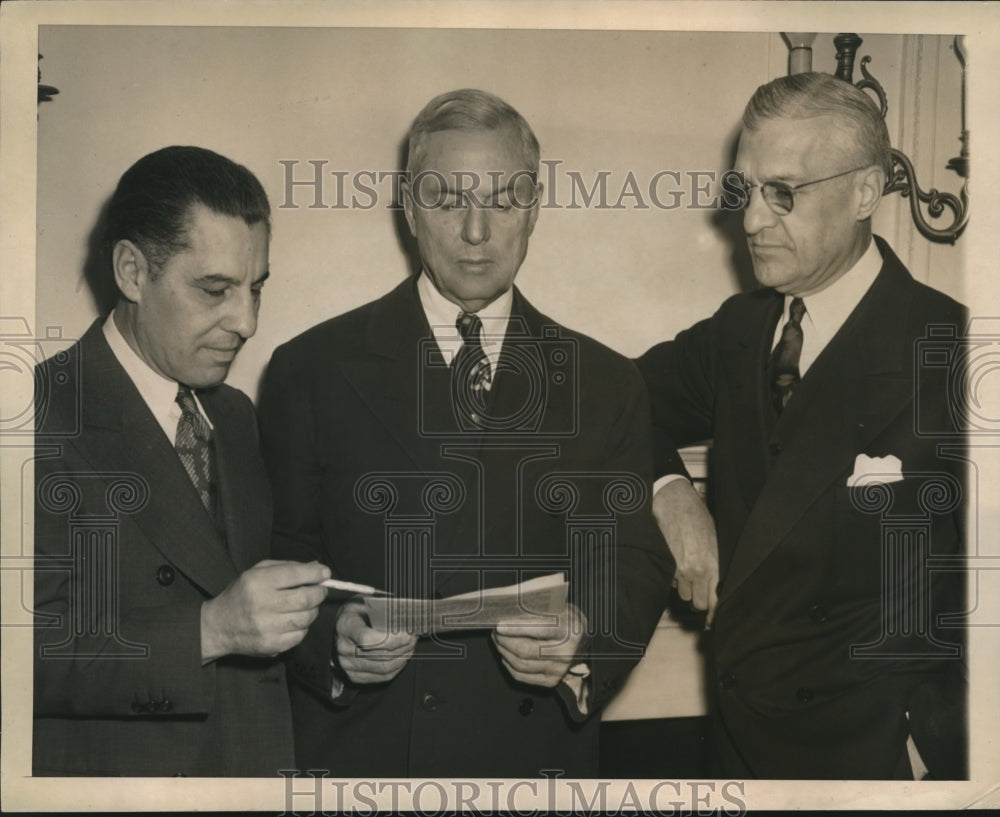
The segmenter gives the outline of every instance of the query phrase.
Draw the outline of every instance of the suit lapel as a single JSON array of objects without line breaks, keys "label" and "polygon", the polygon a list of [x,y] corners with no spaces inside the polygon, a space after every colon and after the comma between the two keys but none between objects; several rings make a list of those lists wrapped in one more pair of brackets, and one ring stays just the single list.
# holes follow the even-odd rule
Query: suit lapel
[{"label": "suit lapel", "polygon": [[412,462],[415,468],[425,470],[440,467],[440,436],[424,433],[421,401],[423,379],[429,366],[436,365],[432,355],[436,349],[430,329],[419,302],[415,279],[408,279],[374,305],[366,330],[365,355],[362,359],[345,361],[342,365],[344,374],[373,414]]},{"label": "suit lapel", "polygon": [[[556,433],[574,427],[574,413],[577,408],[579,383],[571,373],[561,382],[556,382],[555,375],[564,375],[580,362],[574,359],[573,341],[565,337],[559,324],[534,309],[515,286],[511,313],[490,398],[491,417],[509,419],[513,423],[519,419],[523,424],[517,434],[523,437],[533,437],[540,433]],[[557,356],[562,350],[568,354],[565,363]]]},{"label": "suit lapel", "polygon": [[746,424],[746,432],[734,434],[734,460],[739,463],[737,474],[743,499],[748,509],[753,507],[768,477],[769,459],[767,440],[770,430],[770,400],[764,372],[775,327],[781,315],[783,300],[781,295],[772,291],[762,291],[751,296],[751,307],[737,318],[738,322],[732,328],[732,341],[724,352],[725,380],[730,386],[734,417]]},{"label": "suit lapel", "polygon": [[231,403],[215,391],[198,395],[213,424],[213,438],[215,446],[217,474],[227,549],[234,565],[241,572],[267,556],[267,545],[270,535],[270,520],[268,516],[269,498],[259,490],[264,484],[264,479],[256,480],[252,476],[261,470],[257,438],[245,434]]},{"label": "suit lapel", "polygon": [[781,452],[754,505],[736,547],[724,581],[720,601],[730,596],[782,541],[807,510],[853,462],[854,458],[905,408],[912,395],[912,374],[904,364],[909,360],[905,330],[912,292],[907,285],[912,279],[888,248],[883,246],[884,265],[872,287],[807,372],[771,434],[770,442],[779,446]]},{"label": "suit lapel", "polygon": [[227,556],[211,519],[206,512],[172,445],[108,346],[99,322],[93,325],[82,340],[82,401],[83,421],[96,444],[88,446],[85,454],[96,469],[108,473],[130,473],[144,482],[148,491],[148,501],[132,517],[152,544],[191,580],[213,596],[222,591],[235,576],[234,566]]}]

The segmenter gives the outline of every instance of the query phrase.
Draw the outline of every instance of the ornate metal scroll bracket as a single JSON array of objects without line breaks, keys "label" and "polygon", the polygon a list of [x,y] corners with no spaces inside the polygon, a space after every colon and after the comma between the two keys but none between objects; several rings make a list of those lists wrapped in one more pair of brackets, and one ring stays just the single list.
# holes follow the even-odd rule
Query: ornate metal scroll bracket
[{"label": "ornate metal scroll bracket", "polygon": [[[919,185],[913,164],[903,152],[892,148],[892,176],[886,183],[885,194],[899,192],[903,198],[909,199],[912,218],[919,232],[932,241],[954,243],[964,230],[969,220],[968,186],[969,170],[969,133],[965,126],[965,94],[967,58],[962,35],[955,37],[955,52],[962,66],[962,90],[961,155],[948,161],[947,168],[956,172],[964,180],[959,195],[934,189],[925,190]],[[843,33],[834,38],[837,55],[837,67],[835,75],[842,80],[853,83],[853,71],[855,55],[863,40],[854,33]],[[870,56],[864,56],[861,62],[860,69],[863,78],[854,84],[860,89],[872,92],[877,98],[883,117],[888,109],[886,95],[880,83],[866,69],[871,60]],[[922,205],[926,207],[927,213],[931,219],[939,219],[947,209],[951,211],[952,222],[944,227],[933,227],[923,215]]]},{"label": "ornate metal scroll bracket", "polygon": [[[916,179],[916,172],[909,158],[902,152],[896,149],[892,149],[894,175],[885,187],[885,193],[899,192],[903,197],[909,199],[911,214],[918,229],[922,235],[934,241],[954,243],[967,225],[969,217],[968,195],[967,191],[968,181],[967,176],[958,196],[932,188],[926,191],[919,186]],[[951,224],[944,228],[934,228],[924,219],[920,204],[925,204],[931,218],[940,218],[947,207],[951,210],[953,218]],[[952,164],[957,159],[952,159],[948,167],[959,172]]]}]

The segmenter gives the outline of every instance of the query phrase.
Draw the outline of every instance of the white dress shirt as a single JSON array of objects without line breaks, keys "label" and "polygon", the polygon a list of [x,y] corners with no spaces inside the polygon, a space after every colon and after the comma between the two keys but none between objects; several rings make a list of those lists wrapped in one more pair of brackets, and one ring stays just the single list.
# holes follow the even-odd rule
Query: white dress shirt
[{"label": "white dress shirt", "polygon": [[[103,324],[103,332],[113,354],[137,389],[172,445],[175,445],[177,425],[182,413],[176,401],[179,384],[175,381],[164,377],[149,366],[129,345],[117,327],[114,310]],[[212,425],[195,394],[195,401],[202,415],[212,429]]]},{"label": "white dress shirt", "polygon": [[[441,354],[449,366],[463,343],[463,339],[455,324],[463,310],[440,293],[429,278],[426,272],[422,272],[416,285],[421,304]],[[490,367],[491,380],[495,373],[511,312],[513,300],[512,286],[492,302],[476,313],[482,324],[481,343]]]},{"label": "white dress shirt", "polygon": [[[839,330],[874,282],[882,266],[882,258],[875,243],[871,241],[866,251],[851,269],[828,287],[803,299],[806,311],[801,323],[803,338],[799,367],[800,376],[804,376],[810,367]],[[794,296],[786,293],[784,300],[783,314],[776,327],[771,349],[775,347],[780,339],[782,330],[789,317],[790,304]]]}]

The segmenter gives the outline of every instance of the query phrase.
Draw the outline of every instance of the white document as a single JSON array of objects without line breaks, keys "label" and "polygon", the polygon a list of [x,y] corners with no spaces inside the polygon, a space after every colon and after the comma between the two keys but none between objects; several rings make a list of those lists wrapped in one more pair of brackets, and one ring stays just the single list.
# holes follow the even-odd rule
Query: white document
[{"label": "white document", "polygon": [[407,632],[420,635],[467,629],[492,629],[502,620],[513,618],[536,618],[540,627],[555,624],[558,616],[566,611],[568,585],[562,573],[555,573],[508,586],[475,591],[441,599],[410,599],[387,596],[366,596],[364,600],[371,625],[375,628],[389,632]]}]

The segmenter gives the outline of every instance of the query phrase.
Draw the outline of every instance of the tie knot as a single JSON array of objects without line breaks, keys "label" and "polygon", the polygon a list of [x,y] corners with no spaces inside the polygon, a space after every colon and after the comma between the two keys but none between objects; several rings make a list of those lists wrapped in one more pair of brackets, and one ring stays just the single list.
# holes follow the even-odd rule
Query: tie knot
[{"label": "tie knot", "polygon": [[479,315],[461,312],[456,321],[456,327],[464,341],[480,342],[480,338],[481,322],[478,316]]},{"label": "tie knot", "polygon": [[199,409],[192,392],[189,388],[184,387],[180,387],[175,399],[182,411],[182,416],[187,417],[195,434],[200,438],[207,440],[210,435],[210,430],[207,422]]},{"label": "tie knot", "polygon": [[180,387],[177,393],[175,400],[181,408],[183,412],[198,415],[200,414],[192,392],[189,388],[184,387]]},{"label": "tie knot", "polygon": [[800,323],[806,311],[806,309],[802,298],[796,297],[791,300],[789,312],[791,321],[796,324]]}]

